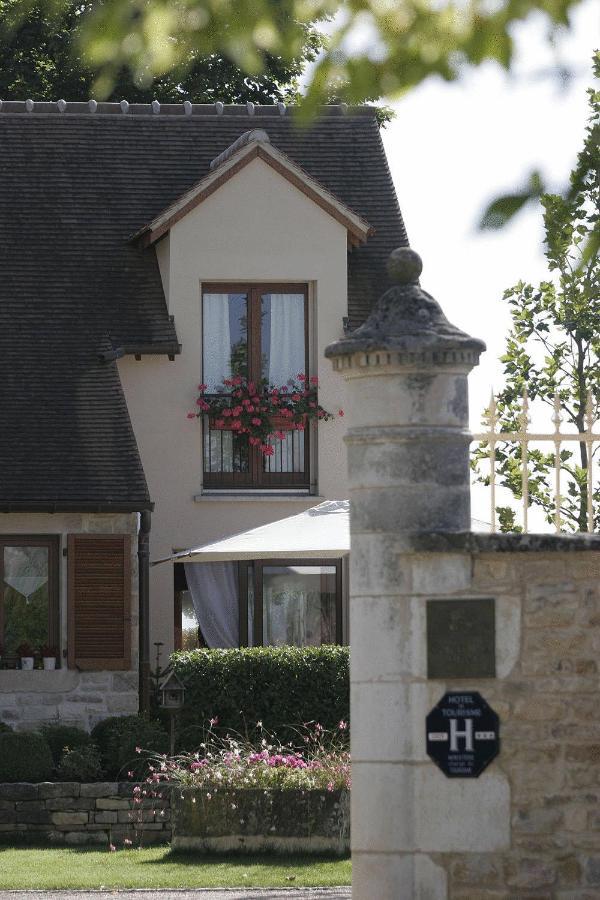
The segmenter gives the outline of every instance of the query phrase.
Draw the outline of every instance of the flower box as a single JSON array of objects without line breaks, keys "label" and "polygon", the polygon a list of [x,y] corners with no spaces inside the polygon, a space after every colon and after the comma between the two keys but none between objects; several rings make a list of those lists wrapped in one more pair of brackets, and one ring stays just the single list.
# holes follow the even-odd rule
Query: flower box
[{"label": "flower box", "polygon": [[[271,416],[269,422],[273,432],[278,431],[292,431],[292,421],[288,418],[281,416]],[[220,431],[218,430],[228,431],[235,430],[231,428],[231,423],[232,419],[210,418],[209,422],[211,430]]]},{"label": "flower box", "polygon": [[192,849],[201,853],[228,853],[235,851],[311,854],[330,853],[346,855],[350,848],[350,795],[348,789],[325,790],[234,789],[228,788],[184,787],[178,786],[173,789],[171,800],[173,837],[172,849]]}]

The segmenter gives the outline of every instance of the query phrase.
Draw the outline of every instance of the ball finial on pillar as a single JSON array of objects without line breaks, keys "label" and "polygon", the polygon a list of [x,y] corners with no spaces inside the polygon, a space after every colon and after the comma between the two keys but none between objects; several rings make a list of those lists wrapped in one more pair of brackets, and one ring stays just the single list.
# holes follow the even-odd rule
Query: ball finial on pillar
[{"label": "ball finial on pillar", "polygon": [[408,247],[399,247],[392,251],[387,262],[387,271],[390,278],[393,282],[406,284],[418,282],[420,276],[423,268],[422,260],[417,252]]}]

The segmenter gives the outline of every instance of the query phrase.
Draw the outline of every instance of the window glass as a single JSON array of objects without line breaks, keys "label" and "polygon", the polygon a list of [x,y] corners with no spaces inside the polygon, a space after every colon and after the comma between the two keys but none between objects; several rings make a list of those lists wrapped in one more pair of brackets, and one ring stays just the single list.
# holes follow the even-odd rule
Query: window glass
[{"label": "window glass", "polygon": [[45,546],[22,546],[4,545],[3,550],[3,583],[2,612],[3,632],[0,641],[3,645],[5,656],[15,655],[20,644],[26,642],[36,651],[49,640],[49,548]]},{"label": "window glass", "polygon": [[189,590],[181,591],[181,650],[190,650],[199,648],[200,644],[198,637],[198,624],[193,605],[191,594]]},{"label": "window glass", "polygon": [[306,368],[305,351],[305,310],[304,293],[262,293],[261,298],[261,354],[262,376],[269,384],[279,387],[286,384],[289,379],[296,379],[299,373],[304,373]]},{"label": "window glass", "polygon": [[336,566],[264,566],[263,571],[263,629],[265,645],[293,645],[297,646],[318,645],[336,642]]},{"label": "window glass", "polygon": [[248,293],[204,293],[203,298],[203,381],[207,386],[207,393],[214,393],[223,389],[223,380],[237,374],[247,378],[248,366],[248,316],[247,312],[248,300]]}]

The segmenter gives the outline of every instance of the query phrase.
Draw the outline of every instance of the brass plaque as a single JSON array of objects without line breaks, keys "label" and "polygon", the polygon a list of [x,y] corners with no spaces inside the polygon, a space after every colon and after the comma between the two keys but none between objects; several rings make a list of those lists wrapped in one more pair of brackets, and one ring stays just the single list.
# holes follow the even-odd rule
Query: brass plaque
[{"label": "brass plaque", "polygon": [[428,679],[475,678],[488,678],[496,676],[495,645],[495,600],[491,598],[468,599],[427,600],[427,657]]}]

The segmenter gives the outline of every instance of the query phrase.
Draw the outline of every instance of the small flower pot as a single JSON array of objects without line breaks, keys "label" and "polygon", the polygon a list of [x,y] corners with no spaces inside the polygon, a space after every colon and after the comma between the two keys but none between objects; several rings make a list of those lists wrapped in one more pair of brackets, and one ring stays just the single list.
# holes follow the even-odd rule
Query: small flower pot
[{"label": "small flower pot", "polygon": [[47,671],[51,671],[56,669],[56,657],[43,657],[43,669]]},{"label": "small flower pot", "polygon": [[34,670],[34,657],[32,656],[30,657],[20,657],[21,665],[21,670]]}]

